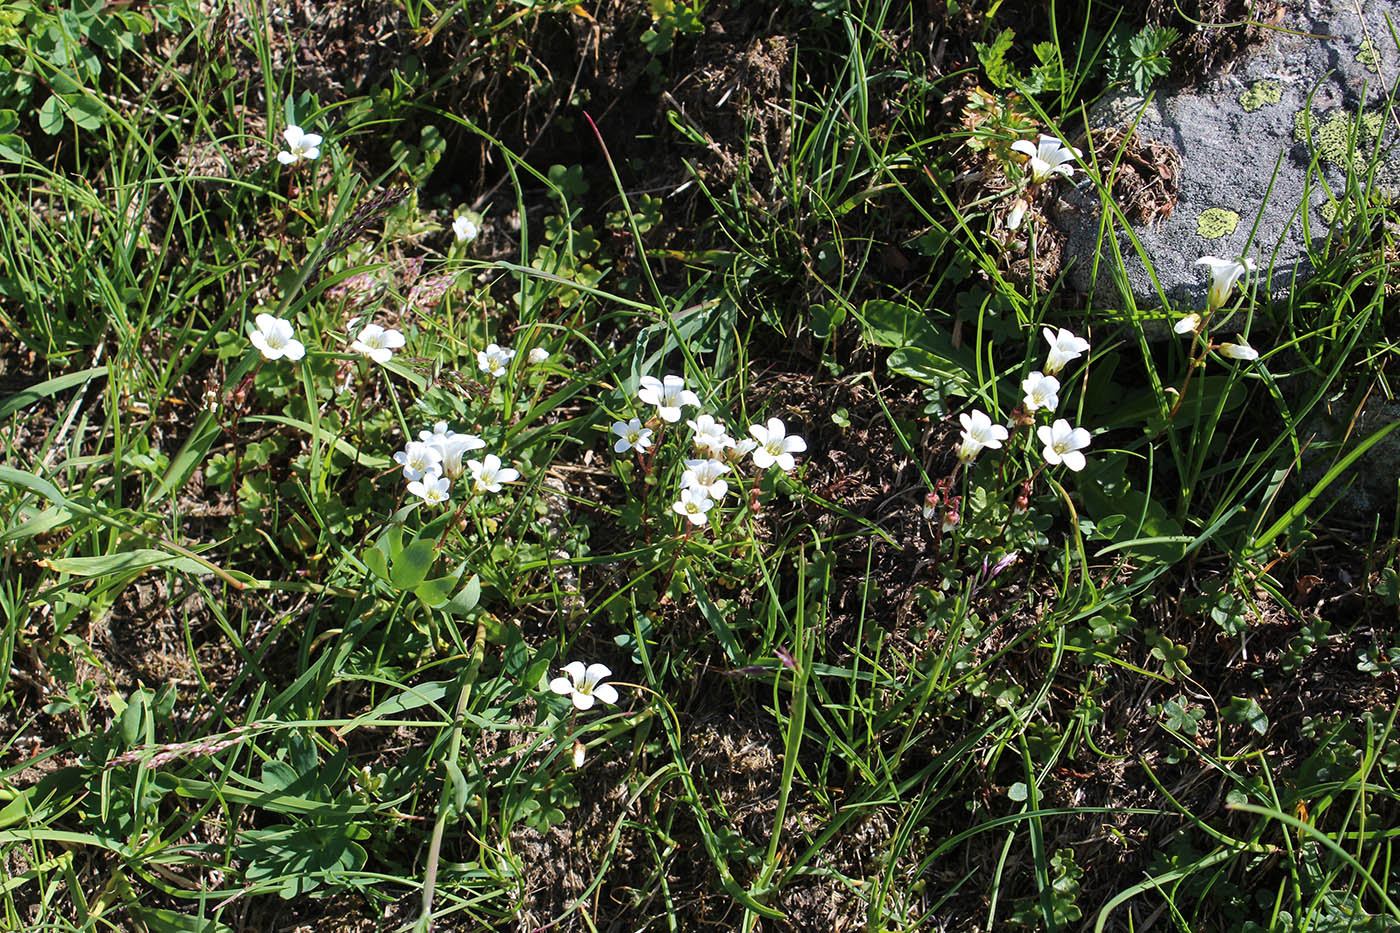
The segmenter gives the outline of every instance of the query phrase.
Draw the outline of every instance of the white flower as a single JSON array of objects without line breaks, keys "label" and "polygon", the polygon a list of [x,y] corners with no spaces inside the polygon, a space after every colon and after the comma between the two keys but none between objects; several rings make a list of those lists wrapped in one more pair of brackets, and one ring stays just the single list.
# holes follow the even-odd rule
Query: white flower
[{"label": "white flower", "polygon": [[1058,419],[1050,426],[1042,425],[1037,430],[1037,435],[1044,445],[1043,456],[1050,465],[1063,464],[1072,471],[1078,472],[1083,469],[1086,463],[1084,455],[1079,451],[1089,446],[1091,439],[1089,432],[1083,428],[1072,428],[1066,419]]},{"label": "white flower", "polygon": [[409,483],[407,488],[410,493],[418,496],[429,504],[439,504],[448,500],[451,481],[447,478],[435,472],[430,472],[424,476],[421,481],[417,480]]},{"label": "white flower", "polygon": [[1180,335],[1195,333],[1199,328],[1201,324],[1201,316],[1193,311],[1177,321],[1173,328],[1174,332]]},{"label": "white flower", "polygon": [[733,439],[726,434],[724,423],[707,414],[701,414],[696,419],[687,421],[687,425],[694,431],[693,444],[699,451],[709,453],[713,456],[721,456],[724,450],[734,445]]},{"label": "white flower", "polygon": [[527,358],[530,365],[540,365],[547,361],[550,357],[550,353],[542,347],[535,347],[530,350]]},{"label": "white flower", "polygon": [[452,227],[457,242],[471,242],[479,235],[479,226],[468,216],[462,215],[455,218]]},{"label": "white flower", "polygon": [[612,433],[619,435],[613,446],[614,452],[620,454],[625,453],[631,450],[644,451],[651,445],[653,430],[643,427],[639,419],[633,418],[627,422],[615,421],[611,428]]},{"label": "white flower", "polygon": [[760,425],[751,425],[748,432],[758,442],[752,453],[754,465],[760,469],[765,469],[776,463],[783,472],[791,471],[796,466],[792,454],[805,451],[807,447],[805,440],[797,435],[786,435],[784,423],[775,417],[769,419],[766,426]]},{"label": "white flower", "polygon": [[519,478],[519,472],[513,468],[503,466],[501,461],[494,453],[485,456],[483,461],[469,460],[467,466],[473,478],[472,490],[474,494],[481,494],[485,492],[500,493],[503,483],[511,482]]},{"label": "white flower", "polygon": [[1023,401],[1027,411],[1034,412],[1042,408],[1053,411],[1058,405],[1058,392],[1060,388],[1060,382],[1054,377],[1036,371],[1031,373],[1022,383],[1022,389],[1026,393]]},{"label": "white flower", "polygon": [[1057,174],[1069,177],[1073,174],[1073,160],[1083,154],[1076,148],[1068,147],[1060,138],[1042,134],[1037,145],[1027,140],[1019,140],[1012,144],[1011,150],[1028,156],[1026,167],[1033,184],[1042,184]]},{"label": "white flower", "polygon": [[492,342],[485,349],[477,353],[478,366],[481,371],[489,374],[494,378],[499,378],[505,375],[507,369],[515,355],[515,350],[503,348]]},{"label": "white flower", "polygon": [[736,440],[730,437],[732,445],[728,454],[729,458],[735,461],[740,461],[746,456],[753,452],[758,446],[758,441],[752,438],[744,438]]},{"label": "white flower", "polygon": [[409,442],[403,451],[396,452],[393,456],[394,461],[402,466],[404,478],[411,481],[422,479],[428,473],[441,472],[440,465],[442,458],[440,450],[433,444],[418,442]]},{"label": "white flower", "polygon": [[1009,435],[1008,429],[1002,425],[993,423],[988,415],[978,409],[960,415],[960,421],[964,428],[957,451],[958,459],[965,463],[971,462],[984,448],[999,449]]},{"label": "white flower", "polygon": [[1045,374],[1055,375],[1068,363],[1077,358],[1085,351],[1089,349],[1090,343],[1064,328],[1059,328],[1058,333],[1046,326],[1042,332],[1051,348],[1045,366]]},{"label": "white flower", "polygon": [[660,417],[669,424],[679,420],[681,416],[681,407],[687,405],[698,407],[700,403],[697,395],[687,388],[683,378],[676,375],[666,375],[662,381],[650,376],[641,377],[638,397],[642,403],[656,406]]},{"label": "white flower", "polygon": [[727,493],[728,483],[720,477],[731,468],[719,459],[689,459],[684,462],[687,469],[683,471],[680,483],[682,489],[698,489],[710,498],[718,501]]},{"label": "white flower", "polygon": [[477,436],[465,433],[461,434],[453,433],[439,441],[434,441],[433,445],[441,457],[440,468],[443,474],[453,479],[460,477],[464,471],[462,456],[468,451],[485,448],[485,441]]},{"label": "white flower", "polygon": [[288,125],[283,133],[289,150],[280,151],[277,156],[278,161],[285,165],[289,165],[304,159],[313,160],[319,157],[320,153],[319,147],[324,139],[321,135],[306,133],[297,125]]},{"label": "white flower", "polygon": [[1252,258],[1244,258],[1231,260],[1208,256],[1198,260],[1196,264],[1208,266],[1211,272],[1212,280],[1208,294],[1208,309],[1213,311],[1226,304],[1236,284],[1246,273],[1255,271],[1256,265]]},{"label": "white flower", "polygon": [[393,357],[393,351],[405,345],[405,339],[402,333],[394,329],[386,329],[372,322],[364,327],[357,338],[351,345],[351,350],[368,356],[375,362],[381,364],[387,363]]},{"label": "white flower", "polygon": [[256,315],[254,327],[250,328],[249,338],[254,347],[260,351],[266,360],[276,360],[284,357],[293,361],[302,359],[306,353],[302,343],[295,339],[292,324],[266,313]]},{"label": "white flower", "polygon": [[1247,342],[1242,339],[1238,344],[1227,343],[1219,345],[1217,349],[1223,356],[1233,359],[1244,361],[1252,361],[1258,359],[1259,355],[1257,350],[1249,346]]},{"label": "white flower", "polygon": [[672,504],[672,510],[678,514],[684,516],[693,526],[705,525],[708,521],[708,513],[715,505],[714,501],[708,497],[702,489],[696,488],[688,488],[681,492],[680,499]]},{"label": "white flower", "polygon": [[565,665],[562,670],[568,675],[552,679],[549,684],[550,690],[556,694],[570,696],[574,707],[581,711],[590,709],[597,700],[607,704],[615,704],[618,700],[618,692],[612,685],[602,682],[611,675],[610,669],[601,663],[595,663],[585,666],[582,662],[576,661]]}]

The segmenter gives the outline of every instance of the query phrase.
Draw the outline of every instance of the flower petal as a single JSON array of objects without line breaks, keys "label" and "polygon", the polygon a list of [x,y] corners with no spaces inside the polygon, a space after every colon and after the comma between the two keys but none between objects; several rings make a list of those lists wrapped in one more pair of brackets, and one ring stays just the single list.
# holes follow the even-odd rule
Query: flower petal
[{"label": "flower petal", "polygon": [[574,688],[572,682],[566,677],[559,677],[552,679],[549,683],[549,688],[553,693],[561,695],[568,695],[574,693]]},{"label": "flower petal", "polygon": [[594,690],[594,696],[600,701],[606,704],[617,704],[619,696],[617,690],[610,684],[605,683],[597,686]]}]

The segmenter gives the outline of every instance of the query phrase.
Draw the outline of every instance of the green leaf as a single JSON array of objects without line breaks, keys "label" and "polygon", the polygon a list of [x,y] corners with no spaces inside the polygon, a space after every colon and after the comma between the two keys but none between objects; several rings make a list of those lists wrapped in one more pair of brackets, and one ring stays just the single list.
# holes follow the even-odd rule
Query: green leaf
[{"label": "green leaf", "polygon": [[470,799],[470,789],[464,776],[456,760],[448,759],[444,761],[444,766],[453,787],[453,808],[459,814],[464,812]]},{"label": "green leaf", "polygon": [[47,559],[35,562],[40,566],[58,572],[80,577],[95,577],[111,575],[133,574],[157,567],[170,567],[184,573],[199,575],[209,573],[209,567],[191,559],[152,549],[135,549],[131,551],[93,557],[78,557]]},{"label": "green leaf", "polygon": [[414,588],[426,578],[436,557],[436,546],[433,540],[415,539],[392,558],[390,573],[390,582],[399,589],[410,590]]},{"label": "green leaf", "polygon": [[738,665],[746,664],[743,651],[728,624],[713,601],[709,597],[705,588],[693,571],[687,568],[686,573],[690,588],[699,609],[731,663]]},{"label": "green leaf", "polygon": [[471,613],[477,606],[480,600],[481,586],[478,575],[473,575],[456,595],[447,602],[447,611],[455,615],[465,616]]},{"label": "green leaf", "polygon": [[1230,702],[1222,709],[1222,716],[1229,723],[1247,725],[1261,736],[1266,733],[1268,726],[1268,719],[1257,702],[1253,698],[1239,697],[1231,697]]},{"label": "green leaf", "polygon": [[1013,75],[1004,55],[1011,49],[1015,36],[1014,30],[1009,27],[1003,30],[990,44],[975,42],[973,44],[989,81],[998,88],[1009,88],[1013,82]]},{"label": "green leaf", "polygon": [[196,469],[202,464],[209,449],[223,429],[212,411],[205,410],[198,415],[194,425],[181,448],[166,470],[155,490],[147,499],[148,506],[158,502],[172,491],[182,489]]},{"label": "green leaf", "polygon": [[233,933],[231,928],[211,918],[205,918],[179,913],[166,909],[140,907],[129,902],[122,906],[153,933]]},{"label": "green leaf", "polygon": [[387,582],[390,578],[388,567],[388,561],[383,550],[378,547],[367,547],[361,553],[361,559],[372,572]]},{"label": "green leaf", "polygon": [[430,609],[438,609],[447,604],[458,581],[458,575],[448,575],[423,581],[414,588],[414,595]]}]

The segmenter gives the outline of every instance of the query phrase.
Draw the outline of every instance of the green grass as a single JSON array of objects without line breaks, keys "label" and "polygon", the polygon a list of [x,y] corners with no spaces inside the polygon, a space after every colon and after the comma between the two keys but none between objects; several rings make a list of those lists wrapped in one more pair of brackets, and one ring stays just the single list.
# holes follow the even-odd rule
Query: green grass
[{"label": "green grass", "polygon": [[[897,4],[790,3],[767,25],[709,4],[628,5],[605,22],[565,5],[332,5],[320,30],[239,8],[26,9],[0,43],[12,70],[0,76],[0,380],[0,926],[13,930],[462,929],[718,929],[1381,930],[1397,923],[1396,517],[1338,521],[1332,502],[1391,441],[1389,364],[1394,354],[1394,209],[1362,198],[1315,258],[1318,275],[1279,304],[1233,293],[1260,360],[1229,361],[1201,339],[1155,340],[1151,323],[1196,308],[1121,314],[1122,296],[1077,296],[1054,274],[1037,278],[1040,218],[1023,226],[1024,256],[997,237],[1021,170],[1005,157],[1012,140],[1075,125],[1083,105],[1125,66],[1114,12],[1091,4],[1059,10],[1054,25],[951,9],[948,59],[935,69],[922,23]],[[738,464],[704,527],[674,513],[690,432],[637,400],[642,377],[678,373],[737,438],[774,416],[807,440],[793,473]],[[1088,334],[1092,348],[1062,371],[1058,416],[1094,431],[1083,472],[1046,465],[1030,423],[958,467],[959,416],[977,409],[1008,425],[1027,374],[1045,365],[1044,326]],[[444,419],[521,474],[503,489],[428,506],[410,494],[391,455]],[[338,75],[333,17],[383,15],[391,66]],[[681,78],[734,52],[691,24],[720,18],[764,60],[702,100]],[[620,700],[579,712],[547,686],[570,660],[607,663]],[[264,361],[247,336],[259,313],[291,321],[306,357]],[[367,320],[402,329],[408,344],[382,367],[349,348]],[[281,167],[275,157],[289,122],[325,136],[320,159]],[[616,101],[590,62],[619,53],[646,64]],[[653,448],[616,456],[612,423],[651,418]],[[1097,150],[1083,162],[1120,227],[1107,193],[1117,153]],[[518,350],[503,377],[481,373],[476,353],[492,342]],[[993,109],[967,115],[957,94],[979,80]],[[470,209],[481,239],[456,244],[451,220]],[[1309,439],[1320,416],[1342,423],[1334,441]]]}]

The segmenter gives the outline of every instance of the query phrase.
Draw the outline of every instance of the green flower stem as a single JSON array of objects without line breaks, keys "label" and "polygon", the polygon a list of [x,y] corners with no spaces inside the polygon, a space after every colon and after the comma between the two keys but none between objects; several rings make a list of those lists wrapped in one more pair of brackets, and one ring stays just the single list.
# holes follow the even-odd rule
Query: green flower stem
[{"label": "green flower stem", "polygon": [[[422,912],[414,930],[424,933],[432,929],[432,909],[445,825],[449,813],[454,785],[448,774],[444,773],[443,784],[437,815],[430,840],[422,896]],[[483,613],[478,621],[468,665],[460,677],[460,690],[453,718],[452,730],[446,762],[455,764],[461,748],[463,718],[478,671],[484,659],[488,614]]]}]

